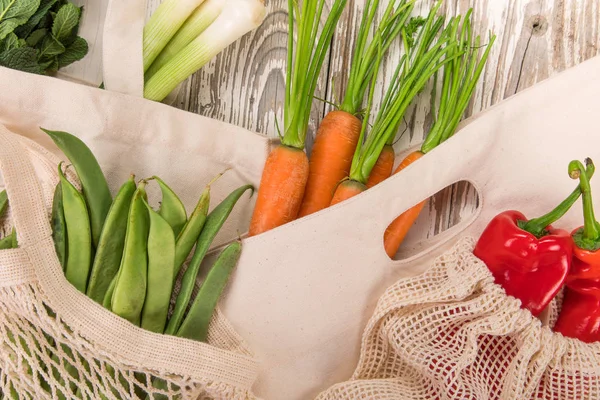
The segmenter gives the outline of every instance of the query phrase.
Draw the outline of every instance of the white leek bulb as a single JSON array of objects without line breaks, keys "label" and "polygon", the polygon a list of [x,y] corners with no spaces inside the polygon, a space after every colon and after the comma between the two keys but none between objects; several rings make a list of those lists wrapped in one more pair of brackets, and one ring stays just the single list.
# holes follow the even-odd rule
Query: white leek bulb
[{"label": "white leek bulb", "polygon": [[143,36],[143,44],[144,72],[148,69],[155,59],[191,14],[204,0],[165,0],[154,12],[147,23],[144,27]]},{"label": "white leek bulb", "polygon": [[198,7],[197,7],[155,59],[151,66],[146,70],[145,79],[147,80],[157,71],[163,66],[176,54],[197,37],[214,22],[219,15],[226,4],[226,0],[206,0]]},{"label": "white leek bulb", "polygon": [[157,101],[161,101],[179,84],[207,63],[215,56],[228,46],[250,31],[258,27],[264,19],[266,12],[265,4],[260,0],[229,0],[218,17],[202,34],[197,37],[174,56],[161,68],[146,81],[144,92],[145,98]]}]

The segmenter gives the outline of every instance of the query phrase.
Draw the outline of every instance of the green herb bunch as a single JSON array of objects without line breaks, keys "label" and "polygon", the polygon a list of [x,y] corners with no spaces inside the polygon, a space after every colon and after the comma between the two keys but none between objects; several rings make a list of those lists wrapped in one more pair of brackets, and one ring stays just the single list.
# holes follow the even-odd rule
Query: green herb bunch
[{"label": "green herb bunch", "polygon": [[82,59],[88,53],[88,45],[86,40],[77,35],[82,9],[67,0],[0,0],[0,66],[11,68],[31,73],[51,75],[63,67]]}]

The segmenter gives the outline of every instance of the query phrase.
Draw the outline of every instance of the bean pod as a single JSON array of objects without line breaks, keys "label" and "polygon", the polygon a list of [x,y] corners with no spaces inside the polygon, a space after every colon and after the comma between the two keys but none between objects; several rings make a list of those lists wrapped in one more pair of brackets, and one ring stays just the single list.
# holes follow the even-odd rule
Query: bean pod
[{"label": "bean pod", "polygon": [[157,182],[161,190],[162,198],[158,213],[163,218],[167,221],[172,228],[172,229],[176,238],[182,228],[186,224],[187,218],[185,207],[177,195],[163,180],[154,175],[151,179]]},{"label": "bean pod", "polygon": [[134,194],[129,212],[124,249],[119,271],[112,298],[111,307],[113,312],[139,326],[141,318],[141,314],[146,295],[147,283],[147,250],[149,227],[148,213],[143,201],[148,200],[145,188],[146,182],[142,180]]},{"label": "bean pod", "polygon": [[174,277],[175,243],[174,233],[170,225],[160,214],[155,211],[144,200],[144,203],[148,211],[150,223],[148,242],[148,281],[145,301],[143,307],[141,322],[141,327],[152,332],[163,333],[166,323],[169,308]]},{"label": "bean pod", "polygon": [[209,248],[217,234],[230,214],[233,208],[241,196],[248,190],[254,190],[253,185],[245,185],[233,191],[208,215],[206,223],[197,241],[195,251],[191,261],[182,279],[181,288],[176,300],[175,308],[167,326],[165,333],[173,335],[178,331],[182,321],[184,313],[190,300],[199,270],[201,264]]},{"label": "bean pod", "polygon": [[85,293],[91,264],[92,250],[92,243],[89,217],[84,197],[78,191],[67,179],[62,170],[62,161],[58,168],[61,185],[65,223],[67,232],[67,254],[65,272],[66,279],[80,291]]},{"label": "bean pod", "polygon": [[185,319],[177,332],[177,336],[204,342],[207,336],[209,324],[220,297],[228,281],[230,275],[237,263],[240,256],[242,247],[240,242],[234,242],[227,246],[221,253],[215,262],[201,286],[195,298]]},{"label": "bean pod", "polygon": [[102,303],[108,288],[111,282],[118,272],[122,257],[124,246],[129,212],[133,196],[136,190],[136,186],[133,174],[121,187],[112,204],[104,224],[96,252],[91,272],[87,293],[88,296],[98,303]]},{"label": "bean pod", "polygon": [[51,219],[52,233],[55,249],[61,267],[65,270],[66,266],[67,248],[67,234],[62,193],[62,186],[60,180],[55,189],[53,199]]},{"label": "bean pod", "polygon": [[98,245],[102,228],[112,202],[112,197],[104,175],[99,165],[97,160],[91,151],[80,139],[73,135],[65,132],[41,129],[46,132],[63,153],[64,153],[74,166],[82,186],[83,195],[89,208],[89,213],[90,217],[93,242],[94,246]]}]

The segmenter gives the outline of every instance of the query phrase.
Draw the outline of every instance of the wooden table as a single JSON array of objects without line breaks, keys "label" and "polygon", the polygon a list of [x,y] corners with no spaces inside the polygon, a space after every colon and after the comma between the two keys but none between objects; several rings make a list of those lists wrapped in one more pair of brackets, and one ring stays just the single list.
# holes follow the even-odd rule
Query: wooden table
[{"label": "wooden table", "polygon": [[[474,30],[485,40],[490,30],[498,36],[486,68],[477,88],[467,114],[475,114],[504,99],[545,79],[600,53],[600,0],[446,0],[443,10],[449,15],[464,14],[469,7],[474,7]],[[268,14],[261,27],[232,45],[187,81],[174,106],[196,113],[228,122],[271,136],[276,136],[275,119],[282,121],[282,105],[284,97],[287,26],[287,0],[267,0]],[[338,25],[331,52],[323,67],[316,95],[329,100],[342,98],[353,42],[365,0],[349,0],[346,9]],[[477,195],[467,183],[459,183],[435,196],[428,204],[410,235],[412,240],[430,236],[442,231],[472,215],[477,205]],[[398,150],[420,142],[431,121],[429,90],[425,90],[419,100],[407,114],[408,130],[396,144]],[[384,64],[377,90],[380,99],[400,52],[397,48],[392,50]],[[332,107],[315,100],[309,134],[314,134],[315,127],[323,116]],[[417,12],[425,14],[434,0],[417,0]],[[161,0],[150,0],[148,14],[159,4]]]}]

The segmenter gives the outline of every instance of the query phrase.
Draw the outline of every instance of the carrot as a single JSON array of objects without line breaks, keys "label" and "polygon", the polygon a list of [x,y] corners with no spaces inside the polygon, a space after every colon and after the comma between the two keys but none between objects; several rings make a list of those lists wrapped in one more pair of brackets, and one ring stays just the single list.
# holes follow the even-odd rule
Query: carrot
[{"label": "carrot", "polygon": [[[376,28],[372,29],[380,0],[367,0],[362,17],[359,31],[357,36],[345,94],[339,110],[329,112],[322,121],[318,129],[310,160],[310,172],[304,199],[298,217],[303,217],[323,209],[329,206],[337,186],[341,180],[349,175],[353,155],[360,138],[361,121],[356,117],[361,111],[368,84],[378,72],[380,60],[395,38],[400,34],[414,8],[415,0],[390,0]],[[373,38],[368,42],[370,32]]]},{"label": "carrot", "polygon": [[391,176],[393,170],[395,159],[395,155],[394,148],[390,145],[386,144],[383,149],[374,166],[368,179],[366,186],[369,188],[375,186]]},{"label": "carrot", "polygon": [[[421,147],[420,151],[415,151],[409,154],[396,169],[394,175],[417,160],[454,134],[470,100],[496,37],[491,35],[490,41],[480,60],[478,61],[480,42],[479,35],[472,41],[470,19],[472,12],[472,8],[465,16],[461,29],[459,29],[460,18],[453,19],[450,25],[453,36],[458,36],[459,48],[469,50],[461,57],[452,59],[444,69],[444,74],[440,104],[437,113],[433,110],[436,118]],[[408,232],[415,222],[424,206],[427,198],[402,214],[389,225],[384,234],[384,246],[387,254],[391,259],[396,254]]]},{"label": "carrot", "polygon": [[291,147],[279,145],[269,155],[265,164],[255,207],[250,225],[249,234],[251,236],[264,232],[294,220],[298,215],[308,176],[309,166],[308,159],[304,151]]},{"label": "carrot", "polygon": [[[389,225],[384,234],[384,246],[387,254],[391,258],[395,255],[408,232],[418,217],[426,202],[425,200],[409,209],[402,214]],[[423,156],[425,154],[420,151],[415,151],[407,155],[398,166],[394,172],[396,174]]]},{"label": "carrot", "polygon": [[[367,184],[384,148],[391,150],[391,144],[409,106],[436,71],[449,61],[450,55],[456,52],[457,43],[451,34],[451,26],[444,27],[444,17],[436,15],[442,4],[442,0],[438,0],[426,19],[413,19],[402,31],[402,37],[407,54],[401,58],[392,77],[391,84],[387,89],[370,131],[364,143],[362,139],[367,128],[372,105],[373,91],[375,85],[374,78],[371,83],[365,119],[362,126],[360,139],[353,158],[349,174],[343,184],[338,185],[332,204],[345,200],[367,189]],[[423,26],[415,40],[414,35],[420,26]],[[440,38],[435,39],[441,31]],[[354,190],[348,190],[350,186]]]},{"label": "carrot", "polygon": [[368,188],[365,185],[359,182],[352,180],[345,180],[338,185],[336,189],[334,197],[331,201],[331,206],[339,203],[363,192]]},{"label": "carrot", "polygon": [[352,157],[358,142],[361,129],[361,124],[357,117],[344,111],[333,111],[328,113],[320,124],[310,158],[308,180],[301,208],[298,216],[302,217],[324,209],[330,205],[336,187],[341,180],[349,174]]},{"label": "carrot", "polygon": [[[284,132],[281,136],[281,144],[273,149],[266,160],[249,229],[249,236],[254,236],[292,221],[296,218],[300,208],[308,179],[309,163],[304,149],[313,96],[324,59],[327,53],[338,21],[348,0],[334,0],[321,30],[319,25],[326,0],[303,0],[301,6],[297,0],[288,0],[288,53],[286,69],[286,85],[284,111]],[[293,28],[296,24],[298,33]]]}]

